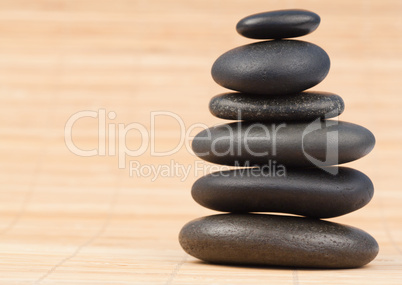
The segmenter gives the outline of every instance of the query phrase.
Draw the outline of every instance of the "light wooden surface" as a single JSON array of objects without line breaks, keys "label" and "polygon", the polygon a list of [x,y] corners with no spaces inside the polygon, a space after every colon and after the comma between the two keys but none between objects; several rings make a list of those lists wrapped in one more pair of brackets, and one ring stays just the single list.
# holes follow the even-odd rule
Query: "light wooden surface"
[{"label": "light wooden surface", "polygon": [[[400,166],[402,159],[402,83],[402,2],[397,0],[365,1],[271,1],[151,0],[147,1],[107,0],[1,0],[0,6],[0,284],[402,284],[402,203]],[[308,9],[318,13],[323,18],[318,30],[303,38],[322,46],[331,57],[332,65],[328,77],[314,89],[330,91],[342,95],[347,105],[341,119],[363,125],[373,131],[377,139],[376,148],[370,155],[349,165],[369,175],[375,184],[375,197],[369,205],[354,213],[332,220],[362,228],[373,235],[380,243],[380,254],[371,264],[361,269],[345,270],[300,270],[265,268],[249,268],[207,265],[186,255],[179,246],[177,236],[180,229],[189,220],[212,213],[192,201],[190,194],[191,185],[203,172],[194,170],[197,159],[183,147],[172,155],[164,157],[151,156],[149,148],[142,156],[127,158],[127,163],[138,161],[144,168],[175,163],[193,168],[186,180],[181,177],[130,177],[129,168],[119,169],[117,155],[86,157],[74,155],[64,144],[64,130],[66,122],[73,114],[85,110],[115,112],[116,119],[107,119],[107,125],[139,123],[150,129],[151,111],[173,111],[184,120],[186,127],[196,123],[217,124],[224,122],[211,116],[207,106],[210,97],[224,90],[213,82],[210,76],[210,66],[223,51],[251,41],[237,35],[233,27],[240,18],[255,12],[294,7]],[[179,143],[180,128],[176,119],[164,116],[156,120],[156,149],[160,151],[172,149]],[[73,139],[76,144],[88,150],[98,145],[97,119],[85,118],[74,124]],[[138,148],[142,138],[133,130],[127,137],[129,148]]]}]

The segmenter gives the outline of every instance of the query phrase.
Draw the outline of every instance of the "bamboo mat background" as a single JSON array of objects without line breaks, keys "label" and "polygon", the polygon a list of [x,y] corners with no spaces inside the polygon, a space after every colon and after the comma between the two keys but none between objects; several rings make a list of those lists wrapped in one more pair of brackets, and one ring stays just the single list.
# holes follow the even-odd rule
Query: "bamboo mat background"
[{"label": "bamboo mat background", "polygon": [[[402,284],[402,198],[400,182],[402,103],[402,0],[363,1],[245,1],[177,0],[173,1],[85,0],[54,1],[0,0],[0,284]],[[191,167],[191,172],[186,179],[172,172],[159,177],[130,175],[130,168],[119,169],[117,155],[84,157],[73,154],[66,146],[64,136],[65,123],[72,115],[85,110],[115,112],[116,118],[106,118],[106,125],[118,128],[119,124],[139,123],[149,130],[152,111],[167,111],[176,113],[188,127],[196,123],[212,125],[224,122],[209,115],[208,104],[210,97],[224,91],[210,78],[210,68],[217,57],[229,49],[252,41],[238,36],[234,28],[239,19],[253,13],[284,8],[304,8],[318,13],[322,19],[320,27],[312,34],[302,38],[324,47],[331,59],[331,70],[326,79],[314,89],[335,92],[344,98],[346,109],[340,119],[363,125],[376,134],[377,146],[369,156],[348,165],[368,174],[375,184],[375,196],[368,206],[351,214],[331,220],[359,227],[372,234],[380,243],[380,254],[371,264],[361,269],[345,270],[304,270],[218,266],[204,264],[185,254],[178,244],[177,235],[183,225],[194,218],[212,213],[193,202],[190,194],[191,184],[204,173],[194,169],[198,160],[183,147],[172,155],[162,157],[152,156],[149,149],[139,157],[127,157],[127,165],[132,161],[145,171],[153,166],[175,164]],[[160,116],[156,121],[155,147],[158,152],[172,150],[179,143],[180,129],[178,121],[172,117]],[[93,118],[82,118],[73,127],[74,143],[84,149],[93,149],[98,147],[98,120]],[[142,137],[134,130],[127,134],[127,145],[133,149],[141,147]],[[206,173],[211,164],[202,163]]]}]

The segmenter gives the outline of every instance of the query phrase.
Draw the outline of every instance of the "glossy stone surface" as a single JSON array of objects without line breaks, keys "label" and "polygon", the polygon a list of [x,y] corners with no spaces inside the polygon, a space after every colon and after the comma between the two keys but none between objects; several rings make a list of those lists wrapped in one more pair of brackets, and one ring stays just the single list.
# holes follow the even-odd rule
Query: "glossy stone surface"
[{"label": "glossy stone surface", "polygon": [[363,266],[375,258],[379,250],[377,242],[368,233],[356,228],[335,223],[314,219],[286,216],[260,215],[247,215],[228,214],[204,217],[194,220],[185,225],[179,235],[180,244],[187,253],[197,258],[208,262],[222,264],[259,265],[267,265],[316,268],[351,268]]},{"label": "glossy stone surface", "polygon": [[329,166],[353,161],[366,155],[372,150],[375,144],[375,139],[372,133],[364,127],[346,122],[329,120],[323,121],[317,120],[311,123],[286,123],[278,124],[247,122],[238,122],[221,125],[201,131],[194,139],[192,143],[192,149],[197,156],[207,161],[218,164],[242,166],[264,165],[274,161],[287,167],[294,166]]},{"label": "glossy stone surface", "polygon": [[236,120],[259,121],[312,121],[318,118],[331,118],[340,115],[344,110],[345,105],[341,97],[333,93],[317,91],[305,91],[300,93],[288,95],[271,96],[240,93],[226,93],[218,95],[212,98],[209,105],[210,112],[215,116],[223,119]]},{"label": "glossy stone surface", "polygon": [[218,58],[213,65],[212,70],[212,76],[216,83],[226,88],[246,93],[250,93],[270,95],[274,94],[279,95],[297,93],[314,86],[323,80],[326,76],[330,67],[330,60],[326,52],[319,47],[311,43],[294,40],[275,40],[255,43],[238,47],[225,53]]},{"label": "glossy stone surface", "polygon": [[248,168],[212,173],[198,179],[192,187],[192,195],[195,201],[204,207],[214,210],[226,212],[278,212],[294,214],[318,218],[327,218],[339,216],[349,213],[363,207],[371,200],[374,190],[371,180],[364,174],[356,170],[344,167],[331,168],[338,171],[336,176],[319,168],[297,169],[287,169],[284,173],[272,167],[270,169]]},{"label": "glossy stone surface", "polygon": [[320,17],[316,14],[307,10],[293,9],[281,10],[260,13],[248,16],[239,21],[236,27],[237,32],[243,36],[248,38],[259,39],[275,39],[297,37],[309,34],[315,30],[320,25]]}]

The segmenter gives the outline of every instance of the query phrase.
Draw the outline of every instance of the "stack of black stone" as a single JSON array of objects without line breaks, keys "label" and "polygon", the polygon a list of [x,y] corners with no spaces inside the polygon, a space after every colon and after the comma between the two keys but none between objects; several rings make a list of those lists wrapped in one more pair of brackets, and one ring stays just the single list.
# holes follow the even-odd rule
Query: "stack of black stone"
[{"label": "stack of black stone", "polygon": [[[323,81],[329,70],[330,60],[325,51],[312,43],[284,38],[303,36],[315,30],[320,22],[320,17],[314,13],[303,10],[282,10],[253,15],[242,19],[237,25],[237,31],[245,37],[268,40],[242,46],[229,51],[218,58],[212,68],[212,75],[215,81],[222,86],[239,92],[226,93],[213,97],[210,103],[210,110],[215,117],[239,121],[204,130],[195,137],[192,146],[195,153],[204,160],[219,164],[244,167],[210,174],[196,181],[192,189],[193,199],[206,208],[231,213],[204,217],[190,222],[182,228],[179,239],[184,250],[192,256],[211,263],[269,265],[326,268],[349,268],[362,266],[374,259],[378,252],[378,245],[374,238],[362,230],[348,226],[321,220],[346,214],[365,206],[373,197],[373,184],[367,176],[355,169],[333,166],[361,158],[372,150],[376,140],[369,130],[355,124],[329,119],[343,113],[344,103],[340,96],[326,92],[303,91]],[[304,216],[253,214],[257,212],[275,212]]]}]

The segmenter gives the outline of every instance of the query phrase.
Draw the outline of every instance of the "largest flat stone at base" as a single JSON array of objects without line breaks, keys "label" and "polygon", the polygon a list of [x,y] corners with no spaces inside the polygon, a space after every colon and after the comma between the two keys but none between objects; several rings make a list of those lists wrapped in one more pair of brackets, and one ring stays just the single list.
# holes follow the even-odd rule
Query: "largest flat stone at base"
[{"label": "largest flat stone at base", "polygon": [[225,264],[256,265],[265,265],[318,268],[351,268],[364,266],[375,258],[379,250],[378,245],[374,238],[362,230],[352,227],[330,222],[313,219],[294,217],[289,216],[224,214],[204,217],[192,221],[185,225],[181,231],[179,237],[180,244],[187,253],[206,262]]}]

